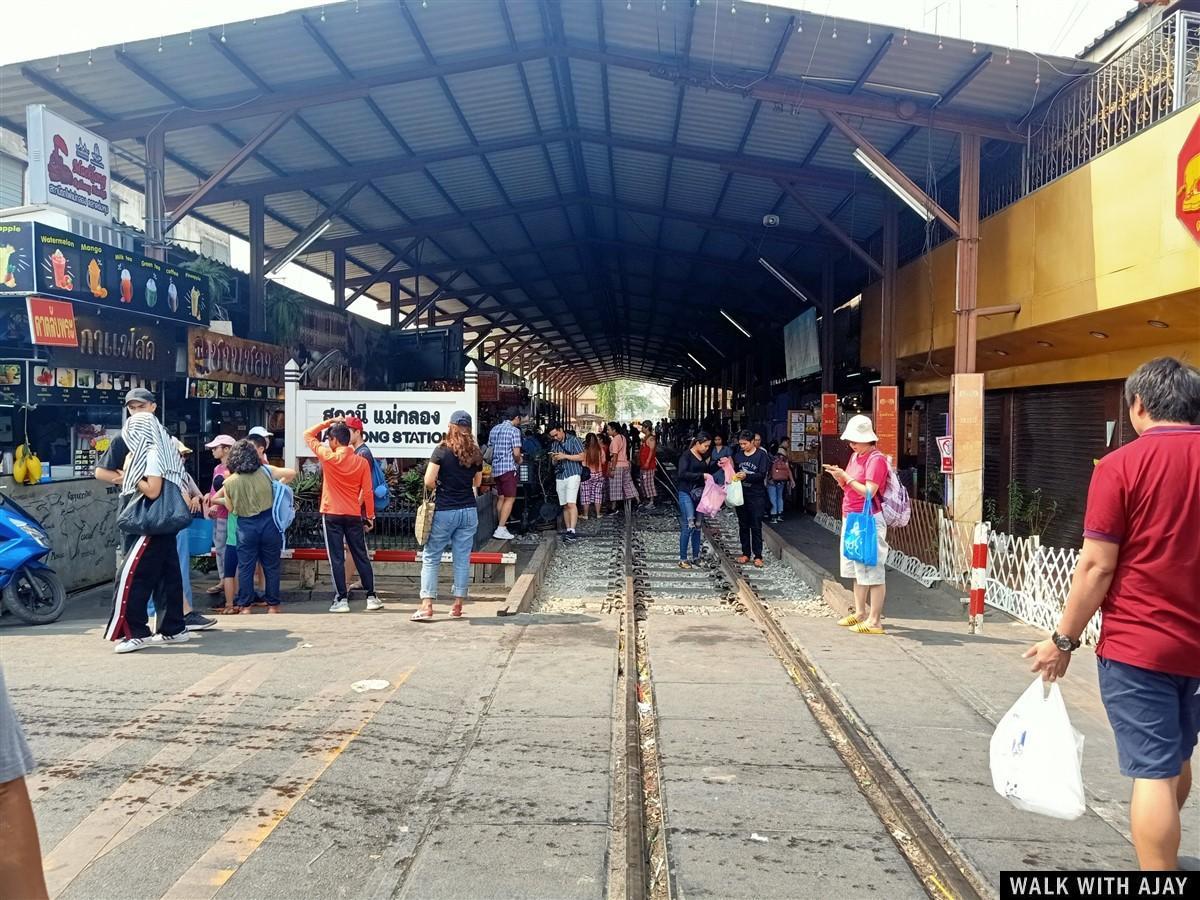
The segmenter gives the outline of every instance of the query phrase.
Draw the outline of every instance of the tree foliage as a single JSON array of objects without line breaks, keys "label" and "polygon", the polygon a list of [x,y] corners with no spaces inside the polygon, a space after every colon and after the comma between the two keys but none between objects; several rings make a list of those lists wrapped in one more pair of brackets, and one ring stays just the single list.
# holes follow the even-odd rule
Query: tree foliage
[{"label": "tree foliage", "polygon": [[616,418],[617,412],[617,382],[605,382],[596,386],[597,406],[597,412],[606,420],[612,420]]},{"label": "tree foliage", "polygon": [[669,404],[669,393],[666,388],[632,380],[619,379],[614,381],[599,384],[596,388],[598,413],[607,420],[656,419],[666,415]]}]

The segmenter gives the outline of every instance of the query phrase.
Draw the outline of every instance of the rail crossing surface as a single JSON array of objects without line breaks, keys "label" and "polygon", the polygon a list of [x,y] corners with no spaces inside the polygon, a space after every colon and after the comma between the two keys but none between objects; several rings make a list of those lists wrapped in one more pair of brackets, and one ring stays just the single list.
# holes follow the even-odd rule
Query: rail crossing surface
[{"label": "rail crossing surface", "polygon": [[[51,894],[57,897],[429,897],[846,897],[991,896],[1000,867],[1131,867],[1121,780],[1112,776],[1095,709],[1084,702],[1072,706],[1090,742],[1087,773],[1093,808],[1077,823],[1060,823],[1020,813],[990,791],[985,748],[1000,697],[1016,696],[1027,682],[1018,656],[1025,626],[999,627],[982,643],[960,638],[962,624],[904,604],[908,589],[894,582],[893,637],[867,640],[835,628],[830,611],[782,561],[745,573],[730,562],[731,523],[724,517],[707,535],[701,567],[677,569],[677,516],[670,507],[649,514],[581,523],[582,541],[558,547],[531,612],[500,618],[495,597],[468,602],[465,619],[412,623],[413,596],[393,597],[383,613],[329,616],[318,603],[296,603],[286,616],[233,617],[186,645],[119,657],[101,640],[98,607],[82,608],[51,627],[0,631],[9,686],[42,767],[30,778]],[[920,650],[920,631],[962,651],[938,662]],[[1185,850],[1198,834],[1193,810],[1185,826]],[[806,531],[795,542],[822,540]]]}]

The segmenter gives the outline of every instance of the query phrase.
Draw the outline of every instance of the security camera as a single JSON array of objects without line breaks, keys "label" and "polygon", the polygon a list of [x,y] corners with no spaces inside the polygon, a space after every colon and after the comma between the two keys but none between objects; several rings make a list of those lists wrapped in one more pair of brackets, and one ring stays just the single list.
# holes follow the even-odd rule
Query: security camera
[{"label": "security camera", "polygon": [[774,214],[768,214],[763,217],[762,221],[763,227],[772,228],[777,226],[780,224],[780,220],[778,216]]}]

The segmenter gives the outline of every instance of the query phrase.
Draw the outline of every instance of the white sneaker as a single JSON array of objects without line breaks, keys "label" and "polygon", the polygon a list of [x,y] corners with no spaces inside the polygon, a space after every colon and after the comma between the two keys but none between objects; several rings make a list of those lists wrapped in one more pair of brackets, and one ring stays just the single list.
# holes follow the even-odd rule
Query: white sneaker
[{"label": "white sneaker", "polygon": [[174,635],[156,634],[149,639],[153,644],[168,645],[175,645],[185,643],[191,639],[189,633],[186,629]]},{"label": "white sneaker", "polygon": [[349,613],[350,610],[347,599],[343,598],[336,598],[331,604],[328,612],[335,613]]},{"label": "white sneaker", "polygon": [[384,603],[376,596],[372,595],[368,595],[366,599],[366,611],[375,611],[384,609]]},{"label": "white sneaker", "polygon": [[116,654],[122,654],[134,652],[150,646],[150,639],[136,638],[127,638],[117,643],[114,649]]},{"label": "white sneaker", "polygon": [[511,540],[516,537],[505,527],[498,527],[493,534],[493,538],[504,540]]}]

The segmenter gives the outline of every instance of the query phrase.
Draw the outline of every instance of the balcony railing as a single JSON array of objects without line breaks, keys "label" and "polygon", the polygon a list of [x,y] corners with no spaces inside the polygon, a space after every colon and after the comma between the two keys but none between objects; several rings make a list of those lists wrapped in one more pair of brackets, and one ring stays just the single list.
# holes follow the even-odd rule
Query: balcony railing
[{"label": "balcony railing", "polygon": [[988,216],[1055,179],[1079,167],[1200,97],[1200,13],[1179,12],[1167,17],[1127,50],[1092,73],[1077,78],[1028,119],[1028,141],[985,169],[981,213]]}]

